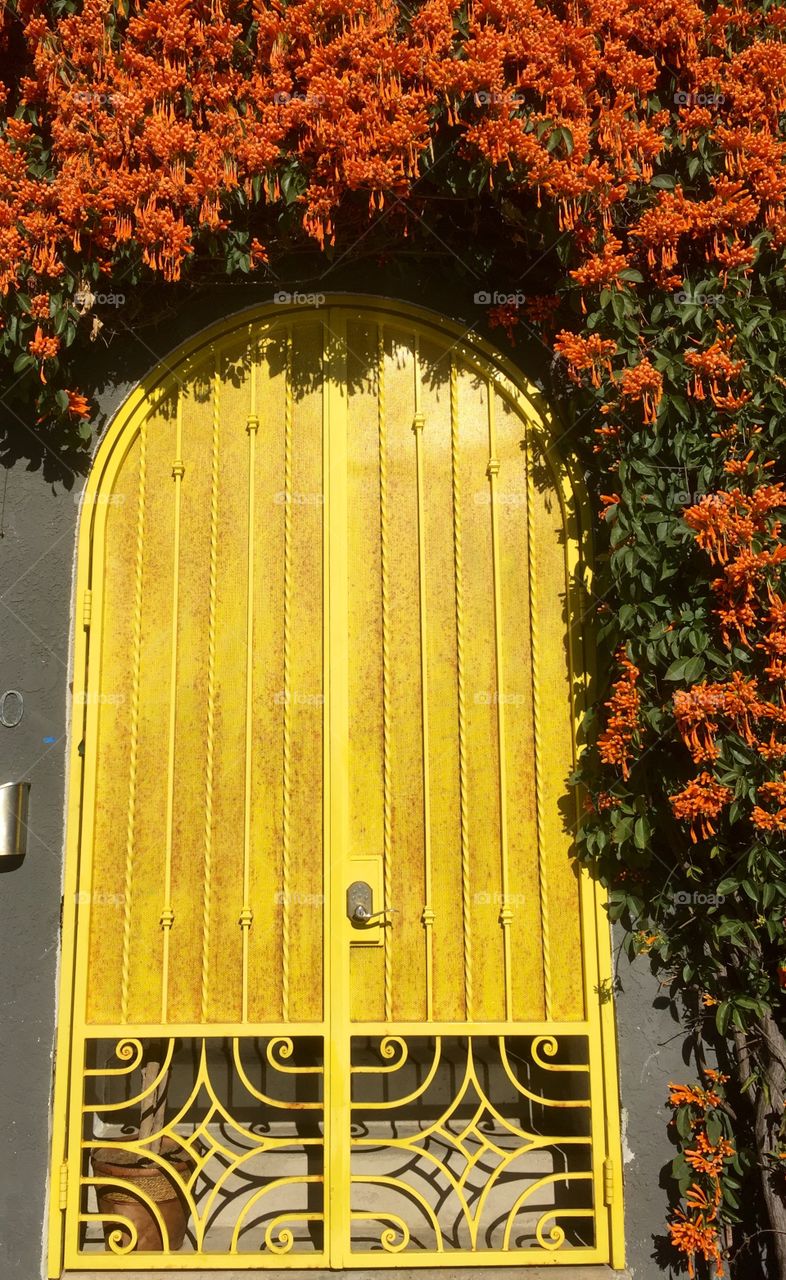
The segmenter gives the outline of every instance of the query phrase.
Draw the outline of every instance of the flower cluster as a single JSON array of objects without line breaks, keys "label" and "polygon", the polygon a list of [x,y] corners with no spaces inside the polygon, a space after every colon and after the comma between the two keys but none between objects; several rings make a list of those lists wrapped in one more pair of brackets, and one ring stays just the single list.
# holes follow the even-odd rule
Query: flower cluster
[{"label": "flower cluster", "polygon": [[[672,1122],[682,1153],[678,1160],[685,1172],[684,1208],[676,1208],[669,1222],[668,1228],[672,1244],[686,1258],[689,1276],[695,1276],[697,1255],[715,1265],[714,1276],[724,1276],[721,1234],[723,1215],[723,1184],[729,1173],[729,1166],[735,1154],[734,1144],[725,1134],[724,1089],[729,1077],[708,1068],[704,1073],[709,1083],[705,1087],[670,1084],[669,1104],[674,1112]],[[712,1127],[716,1137],[711,1141],[708,1130]]]},{"label": "flower cluster", "polygon": [[[718,736],[719,726],[725,734],[732,732],[748,746],[753,747],[764,761],[778,760],[786,755],[786,739],[782,736],[786,727],[786,708],[780,689],[783,674],[779,665],[777,672],[778,689],[771,698],[761,695],[757,678],[746,678],[736,671],[730,681],[715,683],[703,682],[685,690],[678,690],[674,696],[674,713],[680,733],[696,764],[704,764],[717,760],[719,753]],[[779,632],[776,637],[769,636],[769,644],[781,637]]]},{"label": "flower cluster", "polygon": [[580,386],[583,381],[582,375],[589,372],[591,385],[598,388],[601,383],[601,376],[604,368],[610,373],[612,369],[612,358],[616,352],[616,343],[610,339],[604,339],[594,333],[588,337],[563,330],[557,334],[554,343],[554,349],[567,363],[569,377]]},{"label": "flower cluster", "polygon": [[[237,237],[232,248],[243,271],[265,266],[283,207],[293,209],[303,231],[321,246],[361,234],[362,218],[391,209],[404,235],[419,216],[405,204],[443,144],[486,172],[490,191],[502,182],[553,207],[560,228],[571,231],[582,260],[569,273],[583,304],[601,291],[627,291],[643,270],[657,286],[681,286],[683,260],[696,249],[727,276],[751,271],[758,253],[749,236],[756,224],[786,241],[786,144],[778,136],[777,104],[786,99],[780,10],[754,7],[742,22],[736,11],[683,0],[645,12],[636,0],[614,0],[569,7],[527,0],[428,1],[411,9],[390,0],[295,0],[288,4],[250,5],[243,0],[152,0],[139,9],[111,0],[85,0],[65,6],[10,0],[0,8],[0,41],[14,41],[20,72],[0,130],[0,297],[39,281],[41,294],[68,293],[77,256],[101,276],[134,259],[149,272],[176,282],[217,234]],[[655,169],[678,140],[685,153],[712,144],[723,159],[706,195],[697,196],[689,182],[657,189]],[[656,410],[661,388],[645,362],[624,376],[623,399],[641,401],[648,422]],[[706,351],[695,368],[694,393],[734,398],[721,384],[731,371]],[[655,100],[662,69],[677,67],[685,88],[671,111]],[[622,210],[632,191],[649,195],[631,220]],[[500,314],[494,318],[511,334],[518,317]],[[596,380],[607,354],[585,366]],[[583,370],[565,351],[573,376]]]},{"label": "flower cluster", "polygon": [[622,402],[642,402],[644,423],[652,423],[656,420],[658,407],[662,394],[663,384],[662,375],[653,367],[648,358],[644,358],[634,366],[623,370],[620,381],[620,394]]},{"label": "flower cluster", "polygon": [[[684,512],[685,523],[694,531],[697,543],[706,551],[712,562],[722,567],[722,575],[712,583],[718,601],[717,612],[724,641],[730,646],[734,637],[745,646],[750,645],[748,631],[770,617],[777,632],[777,639],[770,637],[761,644],[777,659],[782,626],[776,603],[780,598],[774,591],[786,557],[786,544],[781,540],[782,519],[779,513],[786,507],[786,491],[782,484],[761,484],[748,496],[739,489],[715,492]],[[775,607],[775,614],[767,612],[768,604]]]},{"label": "flower cluster", "polygon": [[752,812],[752,820],[755,826],[762,830],[782,832],[786,831],[786,771],[781,780],[762,783],[758,789],[758,796],[763,800],[768,801],[776,806],[775,812],[763,809],[760,805],[756,805]]},{"label": "flower cluster", "polygon": [[617,663],[622,669],[622,676],[613,684],[611,697],[606,703],[609,713],[606,728],[599,737],[598,747],[602,761],[619,769],[624,780],[629,777],[633,748],[640,730],[640,696],[637,686],[639,671],[627,657],[623,650],[617,654]]},{"label": "flower cluster", "polygon": [[706,771],[702,771],[695,779],[691,780],[685,788],[671,798],[672,811],[677,819],[690,823],[691,839],[695,843],[702,839],[707,839],[715,833],[715,822],[722,811],[732,800],[733,794],[730,788],[720,783]]}]

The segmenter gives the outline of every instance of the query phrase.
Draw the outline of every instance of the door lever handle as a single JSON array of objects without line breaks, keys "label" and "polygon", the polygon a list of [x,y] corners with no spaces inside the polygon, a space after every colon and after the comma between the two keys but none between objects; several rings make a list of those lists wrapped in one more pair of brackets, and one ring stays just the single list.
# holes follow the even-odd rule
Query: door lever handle
[{"label": "door lever handle", "polygon": [[355,924],[366,924],[374,920],[380,919],[398,910],[397,908],[387,908],[374,912],[373,907],[373,893],[370,885],[364,881],[355,881],[350,886],[347,892],[347,915],[350,921]]},{"label": "door lever handle", "polygon": [[391,907],[372,913],[368,913],[362,904],[358,904],[353,914],[352,919],[358,922],[365,923],[396,912],[400,909]]}]

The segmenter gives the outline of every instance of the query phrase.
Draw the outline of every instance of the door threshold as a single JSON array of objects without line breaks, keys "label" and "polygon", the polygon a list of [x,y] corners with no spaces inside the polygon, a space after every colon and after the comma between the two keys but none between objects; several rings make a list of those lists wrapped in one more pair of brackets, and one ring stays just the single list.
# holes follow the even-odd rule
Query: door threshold
[{"label": "door threshold", "polygon": [[[124,1266],[123,1273],[135,1280],[160,1280],[163,1274],[180,1274],[184,1280],[248,1280],[253,1273],[271,1280],[296,1280],[297,1275],[303,1280],[384,1280],[385,1273],[398,1280],[447,1280],[450,1268],[362,1268],[347,1270],[275,1269],[261,1268],[254,1270],[199,1270],[170,1268],[166,1273],[159,1271],[127,1270]],[[505,1276],[519,1275],[520,1280],[633,1280],[628,1269],[615,1270],[606,1265],[568,1266],[558,1264],[515,1267],[508,1266],[492,1267],[465,1265],[453,1268],[452,1275],[473,1280],[505,1280]],[[61,1280],[96,1280],[100,1276],[112,1273],[92,1271],[68,1271],[62,1273]]]}]

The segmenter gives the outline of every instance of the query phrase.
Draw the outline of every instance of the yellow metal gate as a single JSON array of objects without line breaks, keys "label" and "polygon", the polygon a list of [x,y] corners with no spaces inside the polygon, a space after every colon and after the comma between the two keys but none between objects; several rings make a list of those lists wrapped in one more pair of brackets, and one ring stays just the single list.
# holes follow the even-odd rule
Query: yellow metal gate
[{"label": "yellow metal gate", "polygon": [[[321,309],[273,306],[231,318],[170,358],[131,396],[103,439],[84,497],[79,541],[61,1002],[54,1120],[50,1269],[254,1268],[622,1262],[620,1168],[608,939],[596,887],[570,860],[575,811],[568,787],[585,666],[581,633],[584,577],[580,509],[545,419],[505,361],[424,311],[345,297]],[[169,1212],[175,1204],[187,1218],[185,1238]],[[131,1176],[139,1156],[148,1157],[145,1176]]]}]

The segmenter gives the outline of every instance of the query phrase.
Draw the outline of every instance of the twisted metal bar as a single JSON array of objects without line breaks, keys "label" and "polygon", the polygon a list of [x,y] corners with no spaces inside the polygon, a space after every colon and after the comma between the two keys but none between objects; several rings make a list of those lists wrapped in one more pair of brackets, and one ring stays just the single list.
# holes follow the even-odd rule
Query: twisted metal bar
[{"label": "twisted metal bar", "polygon": [[172,467],[172,474],[175,484],[173,546],[173,568],[170,675],[169,734],[168,747],[166,833],[164,879],[164,903],[159,920],[163,931],[162,968],[161,1023],[168,1021],[168,1000],[170,935],[175,920],[171,901],[172,881],[172,860],[174,829],[174,788],[176,733],[178,643],[180,569],[180,546],[182,483],[185,471],[182,454],[183,401],[184,391],[181,385],[177,392],[176,455]]},{"label": "twisted metal bar", "polygon": [[220,381],[220,359],[217,354],[214,371],[211,470],[210,537],[208,607],[206,753],[205,776],[204,831],[203,933],[201,975],[201,1016],[204,1022],[207,1018],[209,991],[209,957],[211,918],[212,842],[215,710],[215,652],[217,589],[218,493],[219,469]]},{"label": "twisted metal bar", "polygon": [[127,1022],[131,941],[131,910],[134,864],[136,800],[140,690],[142,615],[143,595],[143,560],[145,525],[147,430],[147,422],[143,422],[140,431],[139,479],[138,496],[135,574],[132,664],[132,688],[129,757],[129,776],[126,842],[126,860],[124,882],[124,909],[121,972],[121,1022]]},{"label": "twisted metal bar", "polygon": [[[386,404],[384,365],[385,356],[384,332],[381,327],[378,332],[378,420],[379,454],[380,517],[381,595],[382,619],[382,700],[383,722],[383,849],[384,907],[392,901],[392,807],[390,753],[390,704],[389,586]],[[388,926],[384,931],[384,991],[385,1021],[392,1019],[392,945],[391,930]]]},{"label": "twisted metal bar", "polygon": [[527,563],[529,594],[531,666],[535,785],[534,789],[538,859],[539,892],[544,998],[544,1018],[551,1021],[551,980],[547,866],[541,790],[542,778],[540,705],[537,619],[537,591],[534,560],[535,535],[534,522],[534,487],[531,428],[528,423],[526,433],[527,504]]},{"label": "twisted metal bar", "polygon": [[509,882],[508,820],[507,813],[508,798],[503,657],[504,653],[503,633],[502,572],[498,509],[497,480],[500,468],[496,445],[495,404],[495,389],[493,381],[489,379],[486,384],[488,402],[489,458],[487,469],[490,491],[495,646],[498,763],[500,818],[500,849],[502,904],[498,918],[503,932],[503,958],[505,1017],[509,1020],[513,1015],[511,939],[510,930],[513,912],[510,905]]},{"label": "twisted metal bar", "polygon": [[239,919],[242,935],[242,1020],[248,1021],[249,989],[249,937],[253,916],[250,899],[252,757],[253,747],[253,688],[255,545],[255,449],[258,428],[257,405],[257,376],[256,351],[251,358],[249,413],[246,426],[248,437],[247,566],[246,603],[246,677],[245,702],[244,821],[243,858],[243,904]]},{"label": "twisted metal bar", "polygon": [[282,914],[282,1017],[285,1022],[289,1019],[289,958],[290,936],[289,885],[291,850],[291,691],[290,687],[292,574],[291,557],[292,525],[292,429],[293,407],[292,380],[292,335],[289,329],[286,339],[285,431],[284,482],[284,591],[283,614],[283,663],[284,667],[283,734],[282,868],[283,909]]},{"label": "twisted metal bar", "polygon": [[414,405],[413,430],[415,438],[419,603],[421,699],[424,860],[424,905],[421,918],[425,932],[426,954],[426,1018],[430,1021],[433,1015],[433,931],[435,912],[430,902],[432,885],[430,777],[429,742],[427,594],[426,573],[425,519],[425,495],[422,438],[425,420],[421,404],[421,384],[419,335],[415,334],[413,345],[414,387]]},{"label": "twisted metal bar", "polygon": [[467,1020],[472,1021],[473,987],[470,882],[470,859],[468,809],[465,681],[464,664],[464,620],[463,559],[459,457],[458,380],[456,364],[452,358],[450,373],[451,453],[456,631],[458,720],[459,790],[464,968],[465,1014]]}]

